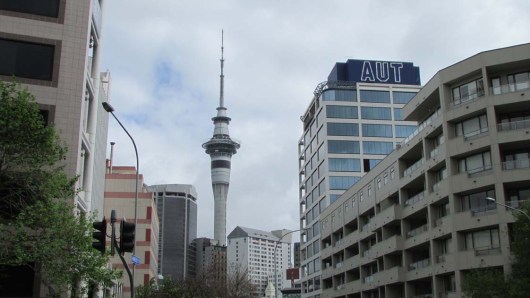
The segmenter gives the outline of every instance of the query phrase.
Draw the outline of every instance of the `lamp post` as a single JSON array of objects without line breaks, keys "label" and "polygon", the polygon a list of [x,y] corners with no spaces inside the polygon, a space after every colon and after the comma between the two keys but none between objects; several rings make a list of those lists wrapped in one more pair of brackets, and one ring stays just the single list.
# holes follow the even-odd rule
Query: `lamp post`
[{"label": "lamp post", "polygon": [[[116,117],[114,113],[114,109],[108,102],[103,102],[102,105],[105,110],[106,111],[111,114],[121,127],[126,133],[132,142],[135,151],[136,161],[136,173],[135,190],[134,213],[135,235],[136,237],[137,217],[138,195],[139,171],[139,160],[137,147],[133,138],[117,117]],[[132,273],[131,290],[131,298],[134,298],[135,294],[134,282],[135,270],[135,264],[133,263]],[[133,255],[135,255],[136,243],[133,247]]]},{"label": "lamp post", "polygon": [[485,197],[486,200],[493,202],[496,204],[503,206],[510,209],[521,213],[525,215],[529,220],[530,222],[530,217],[527,213],[522,210],[505,204],[497,202],[494,198],[489,197]]},{"label": "lamp post", "polygon": [[276,241],[274,251],[274,277],[275,293],[275,297],[278,297],[278,292],[277,273],[277,247],[278,245],[284,237],[295,232],[297,232],[302,230],[304,229],[299,229],[291,231],[283,235]]}]

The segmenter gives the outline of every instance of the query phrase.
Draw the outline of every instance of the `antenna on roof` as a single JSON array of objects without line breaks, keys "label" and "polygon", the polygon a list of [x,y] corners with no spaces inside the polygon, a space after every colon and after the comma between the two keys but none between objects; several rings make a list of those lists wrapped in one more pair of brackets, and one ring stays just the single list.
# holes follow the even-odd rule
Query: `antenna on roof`
[{"label": "antenna on roof", "polygon": [[222,30],[222,34],[221,51],[221,65],[220,84],[220,107],[224,107],[224,76],[223,72],[224,66],[224,30]]}]

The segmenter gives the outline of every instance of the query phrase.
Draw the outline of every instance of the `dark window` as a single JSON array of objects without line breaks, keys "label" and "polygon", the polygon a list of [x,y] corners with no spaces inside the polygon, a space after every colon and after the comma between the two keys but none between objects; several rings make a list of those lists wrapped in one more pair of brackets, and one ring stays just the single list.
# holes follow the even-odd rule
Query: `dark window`
[{"label": "dark window", "polygon": [[25,78],[52,81],[55,46],[49,45],[26,42],[17,41],[5,39],[0,39],[0,75],[12,76]]},{"label": "dark window", "polygon": [[376,166],[381,160],[379,159],[364,159],[363,162],[364,171],[367,172],[368,172]]},{"label": "dark window", "polygon": [[353,119],[357,119],[358,117],[357,107],[347,106],[339,106],[329,105],[327,106],[326,107],[326,114],[327,118],[338,118]]},{"label": "dark window", "polygon": [[353,158],[330,158],[328,159],[329,167],[329,171],[342,172],[359,172],[361,171],[361,167],[359,159]]},{"label": "dark window", "polygon": [[367,141],[363,141],[363,153],[366,154],[375,154],[384,155],[388,154],[393,151],[393,143],[391,142],[385,142]]},{"label": "dark window", "polygon": [[392,137],[392,125],[374,124],[363,124],[362,127],[363,133],[363,137]]},{"label": "dark window", "polygon": [[361,90],[360,93],[360,101],[363,102],[388,103],[390,103],[390,93],[387,91],[366,90],[365,90]]},{"label": "dark window", "polygon": [[381,120],[392,120],[391,112],[391,108],[377,107],[361,107],[361,115],[362,119]]},{"label": "dark window", "polygon": [[416,94],[415,92],[410,92],[394,91],[393,94],[393,102],[397,104],[405,104],[409,102]]},{"label": "dark window", "polygon": [[328,143],[328,152],[330,153],[343,154],[360,154],[359,143],[358,141],[347,141],[333,140],[329,140]]},{"label": "dark window", "polygon": [[357,101],[357,95],[356,90],[326,90],[321,94],[321,99],[324,101],[344,101],[353,102]]},{"label": "dark window", "polygon": [[358,124],[350,123],[328,123],[327,128],[327,132],[329,136],[359,136],[359,133]]},{"label": "dark window", "polygon": [[0,9],[5,10],[23,13],[33,14],[38,15],[57,18],[59,9],[59,0],[0,0]]}]

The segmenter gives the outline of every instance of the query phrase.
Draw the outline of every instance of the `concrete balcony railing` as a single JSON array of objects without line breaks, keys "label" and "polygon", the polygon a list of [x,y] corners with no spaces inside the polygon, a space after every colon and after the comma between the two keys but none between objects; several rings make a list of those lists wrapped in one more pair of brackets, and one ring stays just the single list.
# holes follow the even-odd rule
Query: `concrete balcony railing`
[{"label": "concrete balcony railing", "polygon": [[500,131],[508,131],[513,130],[526,129],[530,128],[530,120],[522,120],[520,121],[516,121],[501,123],[497,124],[497,130]]},{"label": "concrete balcony railing", "polygon": [[424,158],[421,158],[409,167],[405,169],[403,175],[404,177],[409,176],[414,172],[417,170],[424,164],[425,160]]},{"label": "concrete balcony railing", "polygon": [[409,206],[413,205],[422,200],[425,199],[425,191],[423,191],[406,200],[404,204],[406,205],[404,206]]},{"label": "concrete balcony railing", "polygon": [[530,81],[525,81],[527,82],[522,82],[515,84],[506,84],[494,87],[489,87],[490,94],[494,95],[498,95],[507,93],[511,93],[530,89]]},{"label": "concrete balcony railing", "polygon": [[407,238],[411,238],[421,234],[425,232],[429,229],[427,224],[421,226],[411,230],[407,232]]},{"label": "concrete balcony railing", "polygon": [[519,160],[515,160],[502,162],[502,170],[506,171],[511,170],[521,169],[530,168],[530,159],[517,159]]},{"label": "concrete balcony railing", "polygon": [[430,259],[428,258],[423,260],[422,260],[409,264],[408,271],[416,270],[428,267],[431,265]]}]

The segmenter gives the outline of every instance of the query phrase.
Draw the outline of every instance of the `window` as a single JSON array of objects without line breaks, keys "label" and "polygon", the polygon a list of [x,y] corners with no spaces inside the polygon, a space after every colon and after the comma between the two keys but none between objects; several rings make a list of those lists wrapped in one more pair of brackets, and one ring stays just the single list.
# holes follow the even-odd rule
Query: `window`
[{"label": "window", "polygon": [[394,91],[393,94],[393,102],[397,104],[405,104],[409,102],[416,94],[416,92],[410,92],[398,91]]},{"label": "window", "polygon": [[384,181],[385,186],[388,182],[388,174],[386,173],[385,172],[383,176],[384,180]]},{"label": "window", "polygon": [[329,158],[328,162],[329,170],[329,171],[342,172],[359,172],[361,171],[361,167],[359,159],[349,158]]},{"label": "window", "polygon": [[326,114],[327,118],[338,118],[353,119],[357,119],[358,117],[358,112],[357,107],[353,106],[339,106],[330,105],[326,106]]},{"label": "window", "polygon": [[503,169],[505,170],[509,170],[525,168],[529,168],[530,166],[530,149],[527,149],[523,150],[509,152],[505,152],[504,155]]},{"label": "window", "polygon": [[481,78],[457,87],[453,88],[453,105],[457,105],[470,100],[474,99],[478,97],[484,96],[484,88],[483,79]]},{"label": "window", "polygon": [[329,178],[330,190],[346,190],[350,188],[353,185],[360,179],[359,177],[351,176],[330,176]]},{"label": "window", "polygon": [[395,177],[395,169],[392,167],[390,170],[390,178],[392,181]]},{"label": "window", "polygon": [[403,118],[402,109],[400,108],[394,108],[394,120],[403,120]]},{"label": "window", "polygon": [[359,196],[361,203],[364,199],[364,196],[363,191],[360,191]]},{"label": "window", "polygon": [[376,166],[381,160],[382,159],[363,159],[363,164],[365,173],[366,172],[368,172]]},{"label": "window", "polygon": [[42,44],[4,39],[0,39],[0,75],[8,76],[12,76],[24,78],[41,80],[52,81],[55,49],[55,46],[51,45]]},{"label": "window", "polygon": [[502,92],[501,86],[501,82],[499,77],[495,77],[497,78],[492,78],[491,83],[492,93],[495,95],[501,94]]},{"label": "window", "polygon": [[332,140],[328,140],[328,153],[345,154],[358,154],[360,153],[360,149],[359,142],[357,141],[346,141]]},{"label": "window", "polygon": [[328,123],[327,128],[327,132],[329,136],[359,136],[359,133],[358,124],[350,123]]},{"label": "window", "polygon": [[368,196],[369,198],[372,194],[372,187],[370,184],[367,189]]},{"label": "window", "polygon": [[491,155],[489,151],[487,151],[463,158],[459,160],[459,168],[460,172],[467,172],[468,174],[472,174],[480,172],[491,169]]},{"label": "window", "polygon": [[363,141],[363,153],[366,154],[382,155],[386,155],[392,152],[393,150],[393,143],[391,142],[387,142],[367,141]]},{"label": "window", "polygon": [[382,185],[381,184],[381,178],[377,178],[377,188],[380,189]]},{"label": "window", "polygon": [[341,101],[356,102],[357,100],[357,94],[356,90],[339,90],[327,89],[322,93],[321,98],[324,101]]},{"label": "window", "polygon": [[44,16],[57,18],[59,10],[59,0],[26,0],[22,1],[16,0],[0,0],[0,10],[5,10],[23,13],[39,15]]},{"label": "window", "polygon": [[363,102],[384,103],[390,103],[390,92],[388,91],[365,90],[364,90],[360,90],[360,101]]},{"label": "window", "polygon": [[490,210],[496,209],[496,203],[492,201],[485,199],[486,197],[495,198],[495,192],[492,188],[491,190],[483,191],[467,195],[461,196],[460,202],[461,206],[460,205],[461,211],[484,212]]},{"label": "window", "polygon": [[409,136],[416,130],[417,126],[413,125],[396,125],[395,128],[395,136],[398,138],[405,138]]},{"label": "window", "polygon": [[486,113],[481,115],[459,122],[455,124],[455,136],[464,136],[465,138],[480,134],[488,131],[488,126]]},{"label": "window", "polygon": [[392,137],[392,125],[378,124],[364,124],[363,123],[362,128],[363,137]]},{"label": "window", "polygon": [[481,251],[489,251],[495,249],[500,249],[500,244],[499,231],[497,227],[492,229],[487,229],[485,230],[466,233],[465,238],[465,243],[466,249],[470,250]]},{"label": "window", "polygon": [[520,73],[512,75],[508,75],[508,81],[510,88],[511,91],[520,90],[525,90],[529,88],[530,88],[530,72],[522,72],[524,73]]},{"label": "window", "polygon": [[392,118],[391,113],[391,109],[390,108],[378,107],[361,107],[361,115],[362,119],[375,120],[391,120]]}]

